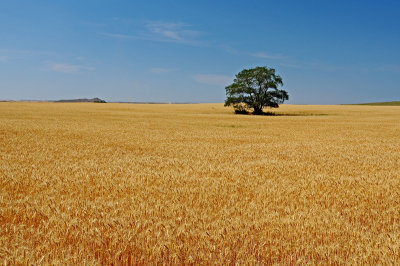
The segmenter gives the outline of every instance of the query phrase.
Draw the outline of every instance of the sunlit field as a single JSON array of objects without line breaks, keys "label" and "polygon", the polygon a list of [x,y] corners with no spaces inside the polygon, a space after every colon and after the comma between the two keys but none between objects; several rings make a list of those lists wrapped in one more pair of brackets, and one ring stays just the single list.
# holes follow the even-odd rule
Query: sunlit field
[{"label": "sunlit field", "polygon": [[400,264],[400,106],[313,106],[285,105],[274,111],[282,115],[273,116],[236,115],[222,104],[162,105],[71,103],[12,103],[0,103],[0,263],[9,264],[186,264],[294,264],[298,263],[363,264]]}]

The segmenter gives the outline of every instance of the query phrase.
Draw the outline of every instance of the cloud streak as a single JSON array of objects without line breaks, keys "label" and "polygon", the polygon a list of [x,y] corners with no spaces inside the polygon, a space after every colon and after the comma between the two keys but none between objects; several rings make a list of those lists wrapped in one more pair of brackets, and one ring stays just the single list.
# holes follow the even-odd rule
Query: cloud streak
[{"label": "cloud streak", "polygon": [[56,63],[51,65],[51,69],[56,72],[65,73],[79,73],[83,71],[94,70],[92,69],[94,68],[81,65],[74,64]]},{"label": "cloud streak", "polygon": [[197,41],[194,39],[201,33],[198,31],[190,29],[190,25],[185,23],[181,23],[159,22],[151,22],[146,24],[146,27],[152,35],[161,41],[173,42],[189,44],[192,44]]},{"label": "cloud streak", "polygon": [[34,52],[30,50],[18,49],[0,49],[0,53],[11,55],[18,55],[25,54],[23,55],[29,54],[33,54]]},{"label": "cloud streak", "polygon": [[5,63],[11,61],[15,59],[19,59],[24,58],[27,56],[29,56],[33,55],[33,51],[28,50],[16,49],[0,49],[0,62]]},{"label": "cloud streak", "polygon": [[200,45],[204,45],[205,43],[198,40],[198,38],[201,34],[201,32],[196,30],[191,29],[192,26],[188,24],[179,22],[180,23],[166,22],[146,22],[140,30],[133,34],[104,32],[99,34],[107,37],[119,39],[132,39],[152,41],[163,42],[170,42],[197,46]]},{"label": "cloud streak", "polygon": [[172,68],[152,68],[151,67],[150,72],[157,74],[159,74],[170,73],[176,71],[176,69]]},{"label": "cloud streak", "polygon": [[272,54],[263,52],[260,52],[251,54],[254,58],[255,57],[267,59],[285,59],[286,57],[282,55],[278,54]]},{"label": "cloud streak", "polygon": [[136,36],[126,34],[112,33],[101,33],[101,35],[112,38],[121,39],[138,39],[138,37]]}]

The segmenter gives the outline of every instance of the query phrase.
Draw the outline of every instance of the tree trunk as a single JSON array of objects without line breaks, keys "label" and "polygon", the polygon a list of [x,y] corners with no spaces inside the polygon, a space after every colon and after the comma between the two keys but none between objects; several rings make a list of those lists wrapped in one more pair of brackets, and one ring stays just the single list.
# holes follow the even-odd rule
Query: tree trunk
[{"label": "tree trunk", "polygon": [[262,114],[262,107],[254,107],[254,114]]}]

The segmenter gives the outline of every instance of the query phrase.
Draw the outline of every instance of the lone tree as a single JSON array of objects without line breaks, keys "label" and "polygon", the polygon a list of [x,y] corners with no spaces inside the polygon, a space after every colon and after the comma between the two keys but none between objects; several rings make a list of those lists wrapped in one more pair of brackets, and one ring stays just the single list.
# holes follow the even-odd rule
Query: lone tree
[{"label": "lone tree", "polygon": [[248,113],[252,108],[254,114],[263,114],[263,108],[265,107],[278,108],[284,101],[289,99],[288,93],[284,90],[277,89],[279,85],[283,86],[282,78],[278,75],[275,74],[275,69],[264,67],[257,67],[250,69],[245,69],[238,73],[233,83],[225,88],[227,97],[225,102],[225,106],[233,106],[235,110],[235,113]]}]

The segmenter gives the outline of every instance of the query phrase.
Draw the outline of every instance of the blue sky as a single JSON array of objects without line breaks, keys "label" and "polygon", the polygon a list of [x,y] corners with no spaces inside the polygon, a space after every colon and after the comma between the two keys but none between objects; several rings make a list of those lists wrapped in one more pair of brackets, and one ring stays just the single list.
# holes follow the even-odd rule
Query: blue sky
[{"label": "blue sky", "polygon": [[274,67],[283,78],[284,88],[290,95],[289,104],[332,104],[400,100],[400,1],[375,1],[216,1],[103,1],[97,0],[21,1],[3,0],[0,4],[0,99],[16,100],[23,99],[51,100],[90,97],[99,97],[109,101],[215,102],[223,102],[225,98],[225,87],[233,81],[234,75],[244,68],[259,66]]}]

